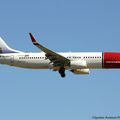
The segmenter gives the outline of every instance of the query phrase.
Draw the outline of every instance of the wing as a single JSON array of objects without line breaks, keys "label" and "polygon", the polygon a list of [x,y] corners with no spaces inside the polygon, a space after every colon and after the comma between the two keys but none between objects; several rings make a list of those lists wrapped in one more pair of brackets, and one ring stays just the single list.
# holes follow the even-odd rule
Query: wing
[{"label": "wing", "polygon": [[56,66],[67,66],[65,65],[69,66],[70,62],[70,60],[59,54],[51,50],[50,50],[47,48],[38,43],[37,41],[31,33],[29,33],[31,39],[33,44],[47,54],[44,55],[48,58],[46,59],[48,59]]}]

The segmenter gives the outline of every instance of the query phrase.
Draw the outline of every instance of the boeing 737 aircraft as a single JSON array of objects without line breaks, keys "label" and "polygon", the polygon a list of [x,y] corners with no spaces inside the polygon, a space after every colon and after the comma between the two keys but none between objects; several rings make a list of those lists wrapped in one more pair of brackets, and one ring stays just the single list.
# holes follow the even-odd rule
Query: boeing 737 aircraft
[{"label": "boeing 737 aircraft", "polygon": [[38,42],[33,36],[30,32],[29,34],[33,44],[41,50],[42,50],[42,52],[36,53],[28,53],[15,50],[9,47],[8,46],[3,40],[4,39],[0,38],[0,63],[2,64],[6,64],[12,66],[24,68],[35,69],[51,69],[54,71],[58,71],[61,76],[61,77],[65,77],[65,70],[68,70],[74,73],[75,74],[88,74],[90,73],[90,69],[98,69],[107,68],[105,69],[114,68],[120,68],[120,53],[110,52],[75,52],[61,53],[57,53],[45,47],[38,43]]}]

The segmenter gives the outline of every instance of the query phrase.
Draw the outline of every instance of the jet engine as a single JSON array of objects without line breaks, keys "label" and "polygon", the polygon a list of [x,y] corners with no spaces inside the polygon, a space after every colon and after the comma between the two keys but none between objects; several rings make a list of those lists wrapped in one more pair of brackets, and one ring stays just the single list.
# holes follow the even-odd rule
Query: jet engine
[{"label": "jet engine", "polygon": [[82,60],[78,60],[80,61],[71,61],[70,66],[71,69],[82,69],[87,68],[87,64],[86,61]]},{"label": "jet engine", "polygon": [[90,72],[90,70],[88,69],[74,69],[70,71],[73,72],[75,74],[89,74]]}]

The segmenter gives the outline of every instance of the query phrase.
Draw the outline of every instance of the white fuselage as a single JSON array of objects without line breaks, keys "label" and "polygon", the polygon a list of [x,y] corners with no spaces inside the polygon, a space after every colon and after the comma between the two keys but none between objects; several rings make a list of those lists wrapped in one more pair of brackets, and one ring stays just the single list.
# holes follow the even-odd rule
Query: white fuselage
[{"label": "white fuselage", "polygon": [[[51,65],[51,63],[49,59],[46,59],[45,54],[46,53],[43,52],[39,53],[15,53],[1,54],[0,57],[0,63],[2,64],[6,64],[12,66],[20,67],[23,68],[40,69],[53,69]],[[87,67],[88,68],[93,69],[102,68],[102,52],[71,52],[73,53],[69,52],[67,54],[67,52],[65,53],[57,53],[69,59],[71,60],[69,61],[84,61],[82,60],[86,61]],[[69,67],[65,68],[68,69],[72,69]]]}]

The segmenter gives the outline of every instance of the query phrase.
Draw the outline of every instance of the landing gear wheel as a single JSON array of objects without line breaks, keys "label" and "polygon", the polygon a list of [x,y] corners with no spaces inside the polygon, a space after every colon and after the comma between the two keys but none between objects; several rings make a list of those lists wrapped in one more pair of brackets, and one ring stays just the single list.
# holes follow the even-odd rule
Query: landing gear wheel
[{"label": "landing gear wheel", "polygon": [[62,73],[61,76],[63,79],[65,77],[65,73]]},{"label": "landing gear wheel", "polygon": [[62,67],[59,71],[59,73],[63,79],[66,75],[65,74],[65,69],[63,68]]}]

